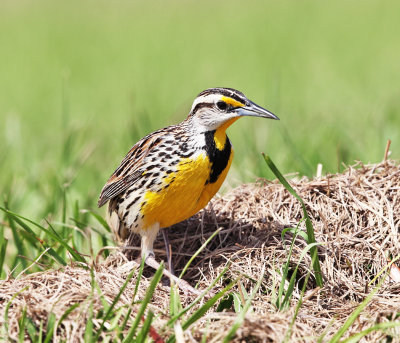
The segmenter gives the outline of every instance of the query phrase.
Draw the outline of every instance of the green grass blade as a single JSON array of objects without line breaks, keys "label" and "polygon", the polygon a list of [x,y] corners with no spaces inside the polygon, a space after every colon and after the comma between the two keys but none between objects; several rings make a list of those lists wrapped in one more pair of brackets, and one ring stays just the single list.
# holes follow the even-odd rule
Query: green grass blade
[{"label": "green grass blade", "polygon": [[[308,215],[304,202],[301,198],[291,186],[277,168],[271,159],[268,155],[263,154],[264,159],[271,170],[282,184],[301,204],[306,224],[308,239],[307,243],[311,244],[316,242],[315,240],[314,229],[311,221]],[[319,287],[323,287],[322,273],[318,256],[318,251],[316,246],[314,246],[310,251],[316,282]]]},{"label": "green grass blade", "polygon": [[224,289],[215,295],[210,299],[200,308],[190,316],[188,320],[185,321],[182,325],[183,330],[185,330],[191,325],[198,320],[203,317],[204,314],[222,297],[238,282],[239,278],[238,278],[228,284]]},{"label": "green grass blade", "polygon": [[21,317],[18,321],[19,332],[18,337],[18,341],[20,342],[24,342],[25,333],[26,319],[27,319],[26,314],[26,306],[24,306]]},{"label": "green grass blade", "polygon": [[8,240],[4,238],[0,246],[0,279],[1,279],[4,263],[5,259],[5,255],[8,242]]},{"label": "green grass blade", "polygon": [[360,339],[370,333],[376,331],[383,331],[386,329],[400,327],[400,322],[398,321],[392,321],[388,322],[384,322],[376,324],[371,327],[353,335],[342,341],[340,342],[343,343],[355,343],[359,342]]},{"label": "green grass blade", "polygon": [[84,339],[85,342],[92,342],[93,340],[93,297],[95,290],[96,286],[93,267],[90,269],[91,279],[91,290],[89,298],[89,307],[88,312],[89,310],[88,318],[85,326]]},{"label": "green grass blade", "polygon": [[309,278],[311,274],[310,271],[308,271],[302,289],[301,293],[300,298],[296,306],[294,315],[287,331],[284,338],[283,343],[288,342],[289,342],[292,332],[293,327],[295,322],[297,318],[298,312],[302,304],[303,299],[306,288]]},{"label": "green grass blade", "polygon": [[126,287],[133,276],[135,269],[132,269],[123,285],[122,286],[119,292],[114,299],[112,303],[109,307],[104,317],[100,327],[97,332],[96,337],[95,335],[94,341],[98,341],[99,337],[102,332],[103,331],[105,322],[109,319],[112,313],[112,311],[119,300]]},{"label": "green grass blade", "polygon": [[[288,274],[289,270],[290,262],[295,241],[297,237],[299,230],[300,221],[297,226],[295,230],[295,233],[292,239],[287,259],[282,271],[282,278],[279,286],[277,299],[276,300],[276,305],[279,310],[283,309],[282,308],[282,305],[281,300],[283,296],[285,288],[285,284]],[[284,238],[285,230],[282,231],[281,238],[284,243]]]},{"label": "green grass blade", "polygon": [[[62,236],[58,233],[47,219],[45,219],[45,220],[49,227],[49,231],[50,229],[52,233],[60,239],[62,239]],[[64,226],[65,225],[61,226],[63,228]]]},{"label": "green grass blade", "polygon": [[216,308],[215,312],[222,312],[225,310],[230,310],[234,304],[234,295],[232,295],[236,293],[232,292],[224,296],[220,301]]},{"label": "green grass blade", "polygon": [[67,318],[69,314],[75,310],[75,309],[81,305],[81,303],[76,303],[74,304],[73,304],[65,311],[64,312],[60,318],[57,323],[56,328],[60,326],[63,321]]},{"label": "green grass blade", "polygon": [[63,185],[62,188],[62,223],[66,223],[67,211],[67,194],[66,196],[67,190],[67,186]]},{"label": "green grass blade", "polygon": [[314,243],[307,245],[303,250],[300,256],[299,260],[293,273],[290,280],[289,285],[287,290],[283,302],[282,300],[281,309],[282,309],[289,306],[292,296],[297,273],[300,264],[307,252],[310,250],[315,246],[319,244],[320,243]]},{"label": "green grass blade", "polygon": [[86,213],[88,213],[96,219],[107,232],[111,232],[111,230],[106,221],[104,218],[95,212],[91,210],[82,210]]},{"label": "green grass blade", "polygon": [[242,303],[240,299],[240,295],[237,293],[231,293],[232,295],[234,309],[235,313],[240,313],[243,307]]},{"label": "green grass blade", "polygon": [[131,327],[126,338],[122,341],[125,343],[132,342],[141,319],[152,297],[157,285],[160,281],[163,274],[164,265],[161,263],[154,276],[150,283],[150,284],[142,301],[140,307],[138,311]]},{"label": "green grass blade", "polygon": [[[20,237],[21,241],[23,241],[24,247],[26,251],[30,252],[33,250],[42,250],[42,248],[37,245],[40,244],[40,239],[36,238],[38,237],[24,230],[18,229],[18,234]],[[27,256],[25,255],[18,255],[21,256]]]},{"label": "green grass blade", "polygon": [[[58,321],[56,321],[56,317],[54,313],[50,313],[48,319],[46,331],[46,336],[44,342],[44,343],[48,343],[49,342],[53,339],[53,335],[57,330],[57,329],[60,325],[71,312],[82,304],[78,303],[74,303],[76,304],[71,305],[62,315]],[[40,339],[41,341],[42,333],[41,335],[42,330],[42,326],[41,326],[39,334]]]},{"label": "green grass blade", "polygon": [[[66,261],[44,240],[38,237],[34,231],[25,223],[17,217],[15,215],[12,220],[19,224],[23,230],[24,229],[26,234],[30,236],[32,238],[37,240],[43,247],[43,248],[48,249],[49,254],[59,263],[64,266],[67,265]],[[2,209],[1,206],[0,209]]]},{"label": "green grass blade", "polygon": [[177,284],[172,283],[170,289],[170,316],[173,317],[179,313],[181,310],[182,312],[182,306],[180,298],[178,289],[176,285]]},{"label": "green grass blade", "polygon": [[385,277],[383,277],[379,282],[378,284],[372,291],[351,314],[343,325],[332,338],[329,342],[330,343],[337,343],[344,334],[354,322],[358,317],[360,314],[372,299],[373,297],[380,288],[382,284],[385,279]]},{"label": "green grass blade", "polygon": [[43,335],[43,320],[41,320],[40,323],[39,332],[39,336],[38,343],[42,343]]},{"label": "green grass blade", "polygon": [[200,301],[214,286],[222,277],[230,267],[230,263],[228,263],[218,276],[213,281],[202,294],[201,294],[192,302],[185,308],[175,315],[167,322],[166,326],[171,326],[176,320],[180,318]]},{"label": "green grass blade", "polygon": [[208,244],[221,230],[221,228],[218,228],[202,245],[193,255],[189,260],[182,271],[179,277],[180,278],[182,278],[188,268],[192,262],[198,255]]},{"label": "green grass blade", "polygon": [[120,324],[119,324],[123,315],[126,310],[126,305],[122,306],[121,306],[117,309],[114,312],[110,319],[110,321],[108,327],[108,332],[115,331],[117,334],[120,333]]},{"label": "green grass blade", "polygon": [[45,343],[49,343],[53,338],[53,333],[55,332],[56,326],[56,319],[55,314],[51,312],[48,317],[48,319],[46,329],[46,336],[44,342]]},{"label": "green grass blade", "polygon": [[303,231],[299,228],[300,224],[305,220],[304,218],[297,224],[296,228],[291,228],[293,227],[285,228],[283,231],[282,229],[281,238],[284,243],[284,235],[288,232],[292,233],[293,235],[300,236],[307,242],[308,242],[308,235]]},{"label": "green grass blade", "polygon": [[[210,299],[201,307],[190,316],[182,325],[182,329],[185,330],[187,329],[194,323],[198,320],[202,318],[207,311],[237,283],[240,278],[240,277],[233,281],[228,284],[223,290],[215,295]],[[171,343],[175,342],[176,338],[175,335],[171,335],[167,341],[167,343]],[[177,318],[173,321],[175,322],[178,318]]]},{"label": "green grass blade", "polygon": [[27,317],[27,322],[26,329],[29,336],[31,342],[38,342],[39,340],[38,336],[37,338],[38,330],[38,329],[33,321],[30,317]]},{"label": "green grass blade", "polygon": [[140,331],[139,331],[136,339],[136,343],[144,343],[149,332],[154,315],[154,313],[150,310],[149,310],[146,318]]},{"label": "green grass blade", "polygon": [[0,222],[0,246],[2,245],[5,238],[4,233],[4,224]]},{"label": "green grass blade", "polygon": [[124,339],[123,338],[122,333],[124,331],[131,314],[133,306],[136,300],[136,296],[139,288],[140,283],[144,268],[145,260],[146,259],[142,259],[141,262],[138,273],[137,279],[135,285],[134,293],[132,297],[132,301],[126,315],[125,316],[124,320],[121,326],[121,328],[120,340]]},{"label": "green grass blade", "polygon": [[271,170],[278,179],[287,190],[302,204],[304,204],[302,199],[301,198],[297,193],[290,185],[283,175],[282,175],[268,155],[263,154],[263,156],[266,162]]},{"label": "green grass blade", "polygon": [[395,258],[391,259],[390,258],[390,263],[389,263],[378,273],[377,274],[368,284],[368,286],[369,286],[375,283],[376,279],[378,279],[380,276],[381,275],[390,268],[391,268],[392,265],[400,259],[400,255],[397,255]]},{"label": "green grass blade", "polygon": [[[22,227],[30,233],[37,237],[40,241],[43,246],[47,248],[48,247],[50,248],[49,253],[52,254],[61,264],[62,259],[47,243],[36,236],[32,229],[31,229],[21,220],[24,220],[36,226],[48,236],[53,239],[61,245],[73,256],[75,260],[79,262],[86,263],[85,259],[78,253],[77,253],[75,249],[69,246],[64,240],[60,238],[58,234],[54,234],[51,230],[49,230],[29,219],[8,210],[0,206],[0,210],[2,210],[13,217],[14,220]],[[63,265],[66,265],[65,260]]]},{"label": "green grass blade", "polygon": [[265,266],[264,264],[261,273],[261,275],[256,285],[253,289],[251,294],[246,301],[241,311],[236,318],[236,319],[234,323],[228,332],[228,333],[224,338],[223,343],[227,343],[231,341],[236,333],[238,329],[243,323],[246,314],[250,308],[251,307],[251,303],[254,298],[264,279],[265,270]]},{"label": "green grass blade", "polygon": [[11,339],[8,334],[9,322],[8,312],[13,300],[21,293],[29,288],[29,286],[26,286],[12,296],[10,300],[5,307],[4,312],[4,325],[3,327],[5,332],[4,333],[4,337],[8,337],[11,341]]},{"label": "green grass blade", "polygon": [[1,279],[4,263],[6,250],[8,242],[4,235],[4,224],[3,226],[0,222],[0,279]]},{"label": "green grass blade", "polygon": [[[6,213],[5,213],[9,223],[13,237],[13,241],[17,251],[17,256],[25,256],[26,254],[25,247],[22,243],[19,233],[12,216]],[[22,259],[21,262],[23,270],[28,265],[26,260]],[[11,269],[12,269],[16,266],[18,258],[16,257],[13,263],[11,263],[10,268]],[[9,210],[8,209],[7,206],[7,202],[5,205],[5,209]]]},{"label": "green grass blade", "polygon": [[88,320],[86,323],[84,335],[84,341],[87,342],[93,342],[93,308],[92,301],[89,306],[89,315]]},{"label": "green grass blade", "polygon": [[[82,224],[80,217],[79,202],[78,200],[75,200],[73,208],[73,218],[72,218],[76,224],[80,229],[84,229],[85,225],[86,226],[83,222]],[[65,223],[64,221],[63,223]]]}]

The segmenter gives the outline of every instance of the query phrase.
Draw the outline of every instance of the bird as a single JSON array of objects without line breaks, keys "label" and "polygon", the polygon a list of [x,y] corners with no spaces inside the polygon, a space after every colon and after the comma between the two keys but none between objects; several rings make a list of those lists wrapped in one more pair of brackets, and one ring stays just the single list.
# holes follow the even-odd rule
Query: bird
[{"label": "bird", "polygon": [[163,270],[164,274],[174,279],[177,283],[181,282],[181,289],[197,292],[188,283],[175,277],[173,272],[167,233],[169,227],[189,218],[204,208],[220,188],[230,168],[234,153],[233,147],[226,133],[227,128],[243,116],[250,116],[280,120],[276,115],[251,101],[240,91],[230,88],[217,87],[204,90],[195,98],[188,116],[179,124],[166,127],[151,133],[140,140],[133,146],[103,187],[98,202],[99,208],[108,202],[107,221],[117,242],[126,241],[132,233],[139,234],[141,238],[141,257],[148,266],[157,269],[160,265],[155,259],[153,243],[159,231],[162,230],[166,247],[167,258],[171,271]]}]

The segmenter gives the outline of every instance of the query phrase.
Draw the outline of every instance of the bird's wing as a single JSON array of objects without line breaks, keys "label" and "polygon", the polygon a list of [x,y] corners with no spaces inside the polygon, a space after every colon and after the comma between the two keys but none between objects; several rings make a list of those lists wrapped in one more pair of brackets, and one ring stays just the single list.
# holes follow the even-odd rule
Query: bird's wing
[{"label": "bird's wing", "polygon": [[145,137],[135,144],[109,179],[102,190],[98,202],[98,207],[102,206],[109,200],[120,194],[129,188],[138,181],[143,173],[146,169],[146,158],[151,150],[164,141],[168,136],[165,129],[163,129],[152,133]]},{"label": "bird's wing", "polygon": [[122,178],[113,178],[115,179],[110,178],[109,180],[103,188],[98,201],[98,207],[102,206],[109,200],[113,198],[127,189],[131,186],[136,182],[143,171],[142,170],[138,170],[134,172],[134,173]]}]

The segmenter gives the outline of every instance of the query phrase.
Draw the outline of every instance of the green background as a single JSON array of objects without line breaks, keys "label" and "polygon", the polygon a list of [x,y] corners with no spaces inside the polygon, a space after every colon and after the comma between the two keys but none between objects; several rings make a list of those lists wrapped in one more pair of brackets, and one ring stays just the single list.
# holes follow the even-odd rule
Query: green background
[{"label": "green background", "polygon": [[[0,159],[1,166],[0,191],[12,210],[37,219],[54,216],[61,212],[63,194],[72,203],[78,199],[82,207],[95,208],[101,187],[133,144],[145,134],[184,119],[196,95],[205,88],[220,86],[240,89],[252,100],[280,117],[280,121],[245,118],[235,123],[228,132],[236,152],[234,163],[224,189],[262,177],[272,177],[260,153],[268,153],[282,172],[311,176],[316,172],[317,163],[323,163],[323,173],[334,173],[343,169],[342,163],[350,164],[358,159],[365,163],[382,161],[387,139],[392,139],[393,158],[399,158],[400,96],[400,1],[154,1],[118,1],[1,1],[0,6]],[[67,213],[72,206],[67,202]]]}]

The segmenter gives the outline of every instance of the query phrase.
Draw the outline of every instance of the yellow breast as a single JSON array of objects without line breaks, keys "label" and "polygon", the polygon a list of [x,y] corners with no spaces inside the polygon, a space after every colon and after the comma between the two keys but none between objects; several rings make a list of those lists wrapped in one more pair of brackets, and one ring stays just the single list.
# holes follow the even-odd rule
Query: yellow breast
[{"label": "yellow breast", "polygon": [[217,181],[213,183],[209,183],[204,187],[201,195],[197,203],[197,206],[194,213],[192,215],[196,213],[206,206],[213,196],[217,193],[225,179],[231,165],[234,153],[233,149],[232,149],[228,163],[226,167],[219,176]]},{"label": "yellow breast", "polygon": [[233,152],[227,165],[216,182],[207,184],[211,169],[211,164],[209,159],[204,152],[195,158],[184,158],[179,164],[176,172],[170,174],[163,180],[164,186],[170,185],[166,188],[164,188],[159,192],[146,192],[144,199],[145,203],[141,210],[145,228],[157,222],[159,223],[161,228],[165,228],[184,220],[190,217],[206,206],[207,204],[219,189],[223,182],[232,162]]}]

